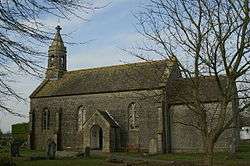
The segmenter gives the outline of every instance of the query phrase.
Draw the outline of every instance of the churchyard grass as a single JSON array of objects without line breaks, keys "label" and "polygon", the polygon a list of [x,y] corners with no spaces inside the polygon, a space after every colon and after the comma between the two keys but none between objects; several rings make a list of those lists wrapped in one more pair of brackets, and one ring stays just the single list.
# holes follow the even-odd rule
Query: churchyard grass
[{"label": "churchyard grass", "polygon": [[[33,151],[26,149],[21,149],[20,153],[23,158],[15,158],[17,166],[74,166],[80,166],[84,165],[91,166],[119,166],[119,164],[115,164],[107,163],[106,160],[108,155],[99,156],[93,154],[90,158],[82,159],[79,158],[75,159],[51,160],[37,160],[31,161],[27,158],[33,155],[40,156],[44,156],[46,152],[42,151]],[[178,161],[182,163],[189,162],[197,163],[201,163],[203,158],[203,154],[195,153],[191,154],[189,153],[167,154],[163,154],[148,156],[144,156],[138,153],[116,153],[118,156],[122,156],[131,159],[136,158],[153,160],[149,162],[149,166],[157,161]],[[230,157],[227,153],[216,153],[215,158],[215,166],[250,166],[250,142],[241,142],[239,151],[234,159]],[[0,156],[4,156],[9,155],[9,150],[3,147],[0,151]]]},{"label": "churchyard grass", "polygon": [[[235,158],[229,157],[231,156],[227,153],[216,153],[215,156],[215,165],[222,166],[250,166],[250,141],[242,141],[240,144],[239,151],[236,155]],[[161,154],[144,157],[142,158],[146,158],[151,160],[155,160],[174,161],[181,161],[185,162],[186,161],[188,162],[193,161],[193,163],[201,163],[203,159],[203,154],[199,153],[177,153],[173,154]],[[140,155],[137,153],[117,153],[120,155],[134,157],[142,157],[142,155]]]},{"label": "churchyard grass", "polygon": [[[33,155],[33,154],[41,156],[44,156],[45,154],[45,152],[43,151],[31,150],[26,148],[22,148],[21,147],[20,152],[21,157],[29,157]],[[10,155],[10,148],[5,146],[6,147],[1,147],[0,150],[0,156],[4,155],[7,156],[5,155]]]},{"label": "churchyard grass", "polygon": [[[216,153],[215,156],[215,165],[222,166],[249,166],[250,164],[250,141],[242,141],[240,144],[239,149],[239,153],[238,151],[236,155],[233,159],[228,153]],[[203,155],[198,153],[193,153],[195,154],[189,153],[180,153],[176,154],[164,154],[152,156],[149,158],[159,160],[179,161],[196,161],[198,162],[203,160]]]},{"label": "churchyard grass", "polygon": [[91,158],[85,159],[76,159],[58,160],[44,160],[28,161],[22,160],[17,162],[17,166],[85,166],[83,165],[90,166],[101,166],[104,161],[104,158],[92,157]]}]

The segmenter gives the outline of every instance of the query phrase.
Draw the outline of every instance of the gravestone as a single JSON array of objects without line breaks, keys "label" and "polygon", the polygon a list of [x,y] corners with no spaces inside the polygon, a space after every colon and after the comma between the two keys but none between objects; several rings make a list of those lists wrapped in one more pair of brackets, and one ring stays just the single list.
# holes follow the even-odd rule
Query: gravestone
[{"label": "gravestone", "polygon": [[90,157],[90,147],[86,147],[85,150],[85,157]]},{"label": "gravestone", "polygon": [[157,152],[157,143],[156,139],[151,139],[149,145],[149,154],[156,154]]},{"label": "gravestone", "polygon": [[11,148],[10,146],[11,150],[11,155],[12,157],[16,157],[20,156],[19,151],[19,146],[20,146],[18,142],[17,141],[13,141],[11,144]]},{"label": "gravestone", "polygon": [[48,145],[47,158],[50,159],[55,159],[56,148],[56,144],[53,140],[51,143],[50,141]]}]

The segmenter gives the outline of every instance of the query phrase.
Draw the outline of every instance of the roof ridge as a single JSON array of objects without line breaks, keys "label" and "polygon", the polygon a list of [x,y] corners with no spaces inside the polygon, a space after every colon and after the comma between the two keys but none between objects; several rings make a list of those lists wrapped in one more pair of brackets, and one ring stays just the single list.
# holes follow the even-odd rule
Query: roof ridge
[{"label": "roof ridge", "polygon": [[[174,79],[173,81],[177,81],[182,80],[180,81],[186,80],[190,81],[188,80],[202,79],[215,79],[216,77],[216,75],[200,75],[202,76],[194,77],[187,78],[185,77],[179,77]],[[221,79],[222,78],[226,78],[225,75],[220,75],[217,77]]]},{"label": "roof ridge", "polygon": [[170,59],[166,59],[164,60],[148,61],[132,63],[122,64],[115,65],[109,66],[96,67],[92,68],[79,69],[75,70],[67,71],[66,74],[68,74],[76,72],[91,70],[105,69],[109,68],[118,67],[122,67],[136,65],[136,64],[140,65],[152,63],[162,62],[167,61],[165,62],[170,61],[171,61]]}]

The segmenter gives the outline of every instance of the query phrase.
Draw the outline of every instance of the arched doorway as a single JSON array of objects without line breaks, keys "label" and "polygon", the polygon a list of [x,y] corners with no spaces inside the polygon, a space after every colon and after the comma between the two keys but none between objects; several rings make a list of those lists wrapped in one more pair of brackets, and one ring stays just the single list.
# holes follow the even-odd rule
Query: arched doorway
[{"label": "arched doorway", "polygon": [[102,150],[103,146],[103,131],[101,127],[97,125],[95,125],[91,128],[90,133],[90,143],[91,149],[96,150]]}]

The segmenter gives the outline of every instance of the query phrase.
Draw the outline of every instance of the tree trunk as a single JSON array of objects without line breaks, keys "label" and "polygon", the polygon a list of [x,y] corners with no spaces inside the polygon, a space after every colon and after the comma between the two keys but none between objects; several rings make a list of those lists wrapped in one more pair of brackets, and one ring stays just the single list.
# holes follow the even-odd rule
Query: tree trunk
[{"label": "tree trunk", "polygon": [[209,166],[213,166],[214,150],[214,142],[208,139],[207,138],[205,145],[205,154],[204,161],[205,165]]},{"label": "tree trunk", "polygon": [[233,122],[232,124],[234,128],[233,129],[233,135],[232,144],[230,149],[230,153],[233,158],[234,158],[237,151],[238,151],[239,137],[239,113],[238,106],[239,108],[238,98],[236,82],[234,79],[232,82],[232,102],[233,118]]}]

